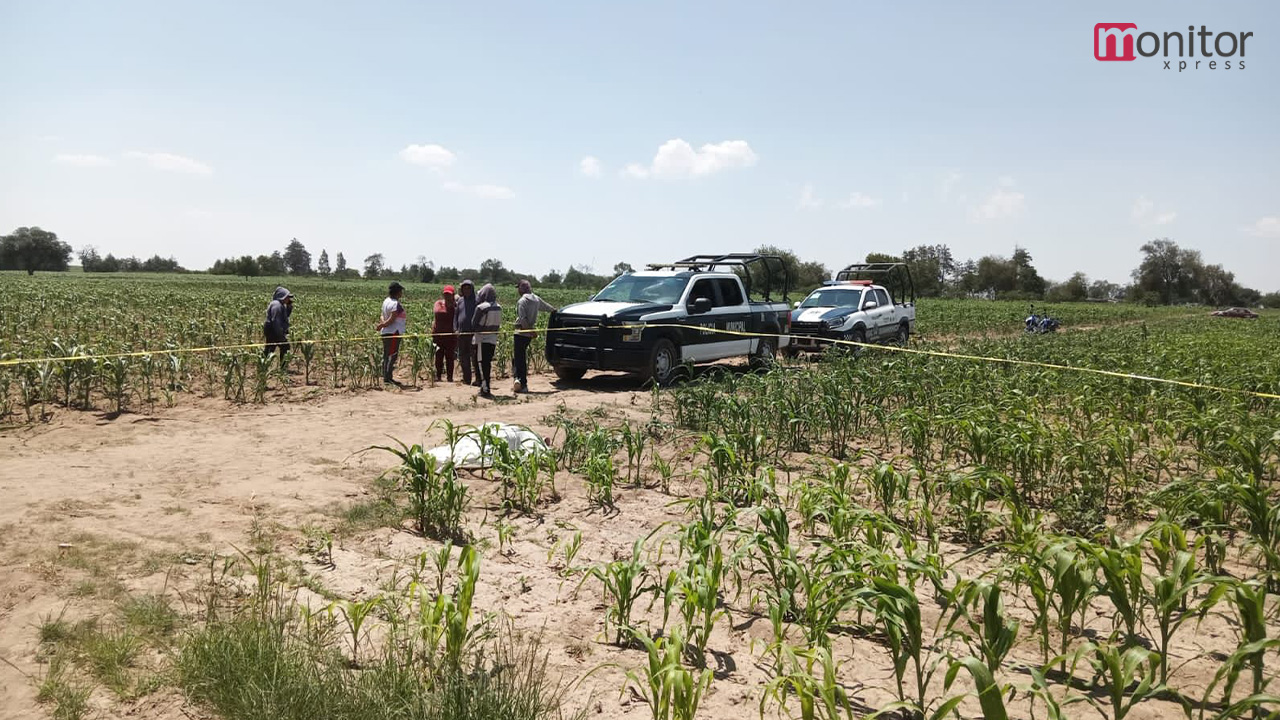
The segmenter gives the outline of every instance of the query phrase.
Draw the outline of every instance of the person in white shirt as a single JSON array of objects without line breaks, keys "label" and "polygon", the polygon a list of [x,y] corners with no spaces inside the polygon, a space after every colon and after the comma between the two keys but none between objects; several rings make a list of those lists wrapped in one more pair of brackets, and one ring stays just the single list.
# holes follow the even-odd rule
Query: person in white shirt
[{"label": "person in white shirt", "polygon": [[388,289],[388,297],[382,302],[381,321],[375,326],[381,335],[383,347],[382,372],[384,383],[399,385],[393,378],[393,371],[397,359],[401,337],[407,329],[407,313],[401,301],[404,288],[399,282],[392,282]]}]

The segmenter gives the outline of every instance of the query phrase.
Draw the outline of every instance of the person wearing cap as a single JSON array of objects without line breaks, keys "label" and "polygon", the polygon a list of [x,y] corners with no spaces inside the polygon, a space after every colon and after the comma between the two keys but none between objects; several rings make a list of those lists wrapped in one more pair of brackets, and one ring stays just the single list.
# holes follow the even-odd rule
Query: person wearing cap
[{"label": "person wearing cap", "polygon": [[288,339],[290,320],[294,295],[283,286],[278,286],[273,293],[273,300],[269,303],[266,313],[266,317],[263,327],[265,342],[263,353],[264,357],[269,356],[278,350],[281,368],[285,367],[286,355],[290,349]]},{"label": "person wearing cap", "polygon": [[533,329],[536,328],[538,312],[553,312],[557,309],[532,292],[530,280],[523,279],[518,282],[519,299],[517,303],[516,313],[513,362],[514,392],[521,393],[528,393],[528,368],[527,353],[534,336]]},{"label": "person wearing cap", "polygon": [[462,382],[466,385],[481,385],[480,368],[474,338],[475,326],[474,321],[475,311],[478,303],[473,281],[465,278],[459,285],[456,306],[455,331],[458,335],[458,357],[461,368]]},{"label": "person wearing cap", "polygon": [[454,380],[454,365],[457,342],[456,331],[456,315],[455,290],[452,285],[446,285],[442,290],[442,297],[435,301],[433,308],[433,341],[435,345],[435,378],[437,382],[446,377],[451,384]]},{"label": "person wearing cap", "polygon": [[399,350],[400,340],[406,329],[407,321],[407,312],[402,304],[403,286],[398,282],[393,281],[388,287],[388,297],[383,301],[380,322],[375,326],[381,336],[383,347],[382,374],[385,383],[398,384],[392,376]]}]

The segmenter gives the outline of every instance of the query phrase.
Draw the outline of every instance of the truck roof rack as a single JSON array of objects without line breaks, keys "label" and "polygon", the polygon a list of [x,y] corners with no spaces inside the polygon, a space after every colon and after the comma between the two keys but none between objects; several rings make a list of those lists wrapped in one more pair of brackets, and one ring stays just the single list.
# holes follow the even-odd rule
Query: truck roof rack
[{"label": "truck roof rack", "polygon": [[911,304],[916,302],[914,284],[908,264],[901,262],[852,263],[836,273],[835,282],[842,282],[865,279],[872,279],[878,281],[890,291],[891,295],[899,293],[905,303],[908,297]]},{"label": "truck roof rack", "polygon": [[783,302],[788,300],[790,279],[783,259],[777,255],[764,255],[756,253],[730,253],[728,254],[706,254],[694,255],[672,263],[655,263],[647,265],[648,270],[686,270],[694,272],[709,272],[721,267],[726,270],[740,268],[745,271],[740,273],[747,295],[751,296],[753,273],[754,268],[764,268],[760,275],[764,282],[763,294],[764,300],[771,300],[771,291],[781,288]]}]

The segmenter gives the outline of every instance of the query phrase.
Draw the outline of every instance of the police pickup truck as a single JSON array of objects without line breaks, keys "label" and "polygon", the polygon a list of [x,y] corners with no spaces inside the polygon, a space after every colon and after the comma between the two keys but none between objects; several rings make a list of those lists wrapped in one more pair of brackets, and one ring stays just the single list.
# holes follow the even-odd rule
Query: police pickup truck
[{"label": "police pickup truck", "polygon": [[696,255],[674,263],[650,265],[646,270],[622,274],[587,302],[567,306],[550,316],[545,344],[546,359],[561,380],[580,380],[588,370],[610,370],[634,373],[659,384],[669,383],[682,366],[744,356],[755,366],[769,366],[789,344],[790,307],[787,301],[788,280],[785,266],[778,256],[737,253],[724,255]]},{"label": "police pickup truck", "polygon": [[830,340],[842,340],[862,343],[891,341],[905,345],[915,328],[915,302],[914,287],[908,267],[902,263],[858,263],[847,267],[796,305],[791,315],[792,341],[787,353],[793,355],[803,352],[820,352],[831,346]]}]

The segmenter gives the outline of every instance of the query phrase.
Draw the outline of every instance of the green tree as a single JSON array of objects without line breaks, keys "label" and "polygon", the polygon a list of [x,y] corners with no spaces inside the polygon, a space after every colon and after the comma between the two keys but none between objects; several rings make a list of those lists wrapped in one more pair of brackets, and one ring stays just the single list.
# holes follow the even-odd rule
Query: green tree
[{"label": "green tree", "polygon": [[1032,255],[1024,248],[1016,247],[1011,260],[1015,271],[1015,289],[1021,296],[1038,298],[1043,296],[1047,285],[1046,281],[1039,275],[1032,263]]},{"label": "green tree", "polygon": [[383,254],[379,253],[375,253],[368,256],[364,259],[364,276],[367,278],[377,278],[383,273],[385,260]]},{"label": "green tree", "polygon": [[494,258],[489,258],[482,262],[479,271],[479,275],[482,280],[496,285],[511,281],[514,276],[505,266],[501,260]]},{"label": "green tree", "polygon": [[344,256],[342,252],[338,252],[336,256],[336,262],[334,270],[335,276],[341,280],[346,278],[349,274],[349,270]]},{"label": "green tree", "polygon": [[950,247],[942,243],[933,245],[921,245],[903,252],[902,261],[906,263],[911,273],[917,294],[921,296],[934,297],[943,295],[949,279],[956,274],[957,267]]},{"label": "green tree", "polygon": [[300,241],[294,238],[287,245],[283,255],[285,265],[289,275],[309,275],[313,274],[311,263],[311,254]]},{"label": "green tree", "polygon": [[1066,302],[1077,302],[1087,300],[1089,296],[1089,285],[1087,277],[1083,272],[1075,272],[1068,280],[1053,286],[1046,294],[1046,298],[1053,301]]},{"label": "green tree", "polygon": [[1113,300],[1117,298],[1121,290],[1120,286],[1114,283],[1104,280],[1095,280],[1089,285],[1088,298],[1094,300]]},{"label": "green tree", "polygon": [[258,260],[253,257],[248,255],[244,255],[237,259],[231,261],[231,274],[237,275],[247,278],[252,277],[256,277],[262,274]]},{"label": "green tree", "polygon": [[613,269],[614,274],[619,276],[626,273],[634,272],[633,266],[625,262],[618,262]]},{"label": "green tree", "polygon": [[10,234],[0,238],[0,269],[17,270],[25,270],[29,276],[38,271],[67,271],[72,250],[67,243],[60,241],[55,233],[36,227],[20,227]]},{"label": "green tree", "polygon": [[[755,252],[762,255],[776,255],[780,257],[788,276],[788,283],[791,294],[798,296],[803,296],[819,286],[831,277],[831,273],[826,266],[819,262],[814,261],[802,262],[794,252],[772,245],[763,245],[756,248]],[[753,287],[763,287],[763,273],[761,272],[757,282],[753,282]],[[776,293],[780,288],[774,288]],[[753,281],[758,279],[753,276]]]},{"label": "green tree", "polygon": [[269,255],[260,255],[256,259],[259,269],[259,274],[264,276],[283,275],[287,274],[287,268],[282,252],[276,251]]},{"label": "green tree", "polygon": [[326,250],[323,248],[317,261],[317,268],[318,272],[321,276],[326,278],[330,277],[332,271],[329,258]]},{"label": "green tree", "polygon": [[1176,243],[1168,238],[1159,238],[1144,244],[1140,249],[1144,256],[1139,266],[1132,272],[1135,289],[1143,300],[1166,304],[1191,301],[1194,297],[1195,276],[1202,272],[1203,266],[1199,251],[1181,249]]},{"label": "green tree", "polygon": [[562,283],[563,277],[558,271],[552,269],[538,280],[541,286],[558,286]]}]

